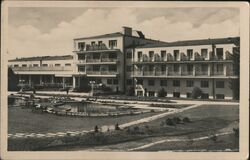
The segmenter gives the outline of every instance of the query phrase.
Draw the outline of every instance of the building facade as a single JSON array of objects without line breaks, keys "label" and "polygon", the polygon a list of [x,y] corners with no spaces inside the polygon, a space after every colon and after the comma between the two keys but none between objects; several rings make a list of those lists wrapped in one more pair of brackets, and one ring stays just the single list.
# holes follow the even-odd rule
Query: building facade
[{"label": "building facade", "polygon": [[201,98],[208,99],[231,99],[235,98],[235,90],[234,86],[239,77],[239,65],[237,65],[237,61],[239,61],[239,37],[235,38],[209,39],[203,40],[181,41],[158,45],[148,45],[135,47],[133,59],[134,72],[130,75],[135,78],[135,92],[137,96],[158,96],[158,92],[162,89],[166,90],[167,97],[186,98],[191,98],[194,87],[202,91]]},{"label": "building facade", "polygon": [[20,82],[31,85],[61,84],[64,87],[78,88],[92,81],[97,85],[101,84],[110,88],[114,92],[128,93],[132,89],[137,96],[158,96],[159,91],[163,89],[167,92],[167,97],[178,97],[187,98],[191,97],[194,88],[199,88],[202,93],[201,98],[218,99],[235,99],[235,90],[240,86],[234,86],[239,79],[239,37],[229,38],[182,41],[173,42],[169,43],[145,38],[144,34],[140,31],[136,31],[124,26],[122,31],[103,35],[73,39],[74,46],[73,55],[35,57],[14,59],[9,61],[9,65],[19,77]]}]

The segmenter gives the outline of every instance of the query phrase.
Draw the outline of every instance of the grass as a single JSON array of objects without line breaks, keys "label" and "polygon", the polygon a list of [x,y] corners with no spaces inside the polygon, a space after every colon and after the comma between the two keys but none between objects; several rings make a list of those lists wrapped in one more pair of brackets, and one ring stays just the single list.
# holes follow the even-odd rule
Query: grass
[{"label": "grass", "polygon": [[238,138],[233,135],[235,134],[228,134],[230,135],[219,136],[215,142],[214,141],[210,139],[206,139],[198,141],[177,142],[170,142],[159,144],[143,149],[143,151],[159,151],[174,150],[185,151],[189,150],[196,151],[214,151],[219,150],[224,151],[228,149],[236,151],[240,150],[239,149],[239,142]]},{"label": "grass", "polygon": [[153,115],[158,114],[160,113],[148,113],[137,115],[126,116],[116,117],[77,117],[57,116],[52,114],[42,113],[44,114],[34,113],[30,110],[32,109],[21,109],[21,107],[9,107],[8,110],[8,133],[41,133],[58,132],[73,131],[90,130],[94,129],[95,124],[96,125],[100,126],[105,125],[115,125],[116,123],[121,124],[132,121],[136,120]]},{"label": "grass", "polygon": [[[18,150],[23,149],[21,144],[34,144],[34,146],[27,146],[27,150],[68,150],[103,149],[113,149],[118,148],[124,150],[171,137],[188,138],[192,138],[205,136],[220,132],[224,132],[227,130],[232,131],[232,128],[238,127],[239,111],[239,106],[203,105],[189,110],[162,118],[148,123],[137,125],[140,129],[133,133],[134,126],[130,127],[130,132],[126,129],[119,131],[96,134],[90,134],[77,137],[66,137],[59,138],[59,141],[63,141],[63,143],[59,145],[55,145],[51,146],[52,141],[58,141],[58,139],[48,140],[35,139],[27,141],[27,140],[9,140],[9,146],[15,148]],[[68,129],[71,127],[81,130],[81,127],[86,128],[90,125],[92,130],[95,123],[106,124],[108,123],[115,124],[117,119],[118,120],[126,122],[146,116],[146,114],[142,115],[122,117],[118,118],[86,118],[59,117],[52,115],[45,114],[43,115],[32,113],[29,117],[19,118],[28,124],[27,126],[32,126],[32,129],[56,130]],[[218,137],[216,142],[212,141],[211,139],[194,142],[170,142],[157,145],[144,149],[142,151],[187,150],[198,150],[202,149],[209,150],[239,149],[239,139],[230,135]],[[177,124],[174,126],[160,125],[165,119],[173,116],[182,117],[188,117],[191,119],[191,123]],[[28,113],[27,110],[19,109],[25,113],[23,116]],[[36,120],[36,123],[30,122],[31,120]],[[17,120],[15,120],[16,125],[18,126]],[[42,127],[40,126],[39,122],[42,123]],[[56,123],[58,126],[51,125]],[[15,118],[13,114],[11,118]],[[37,144],[41,144],[40,148]],[[12,111],[9,108],[9,113]],[[33,143],[35,141],[38,143]]]}]

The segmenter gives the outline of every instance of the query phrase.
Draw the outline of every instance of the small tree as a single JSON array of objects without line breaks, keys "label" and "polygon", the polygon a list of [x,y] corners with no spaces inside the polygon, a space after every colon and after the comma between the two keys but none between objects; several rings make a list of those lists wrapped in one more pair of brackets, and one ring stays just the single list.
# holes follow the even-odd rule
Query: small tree
[{"label": "small tree", "polygon": [[235,137],[239,137],[239,128],[233,128],[234,133]]},{"label": "small tree", "polygon": [[118,124],[119,123],[116,123],[115,128],[115,130],[120,130],[120,128]]},{"label": "small tree", "polygon": [[158,93],[158,97],[164,97],[168,94],[167,93],[164,88],[163,88],[159,90]]},{"label": "small tree", "polygon": [[201,89],[197,87],[194,87],[191,94],[191,97],[197,99],[197,98],[201,97],[202,93]]},{"label": "small tree", "polygon": [[166,124],[171,126],[175,125],[173,120],[169,118],[166,119]]},{"label": "small tree", "polygon": [[182,120],[178,117],[174,117],[173,120],[176,124],[180,123],[181,121]]},{"label": "small tree", "polygon": [[186,118],[183,118],[183,122],[186,123],[187,123],[191,122],[189,118],[188,117],[184,117]]},{"label": "small tree", "polygon": [[96,125],[94,129],[94,130],[97,134],[98,130],[98,126]]},{"label": "small tree", "polygon": [[134,87],[130,87],[128,91],[128,96],[134,96],[135,95],[135,91]]}]

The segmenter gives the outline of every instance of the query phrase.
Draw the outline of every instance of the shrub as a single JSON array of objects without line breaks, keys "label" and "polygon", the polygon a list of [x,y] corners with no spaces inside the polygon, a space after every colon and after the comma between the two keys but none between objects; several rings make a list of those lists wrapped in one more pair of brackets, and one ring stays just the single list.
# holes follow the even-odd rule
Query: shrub
[{"label": "shrub", "polygon": [[217,137],[218,136],[214,135],[210,138],[213,142],[216,142],[217,141]]},{"label": "shrub", "polygon": [[235,137],[239,137],[239,128],[233,128],[234,133]]},{"label": "shrub", "polygon": [[197,98],[201,97],[202,93],[201,89],[197,87],[194,87],[191,94],[191,97],[197,99]]},{"label": "shrub", "polygon": [[188,117],[184,117],[186,118],[183,118],[183,122],[186,123],[187,123],[191,122],[189,118]]},{"label": "shrub", "polygon": [[178,123],[177,124],[181,122],[181,119],[178,117],[174,117],[173,119],[174,123]]},{"label": "shrub", "polygon": [[94,129],[95,132],[98,132],[98,126],[96,125]]},{"label": "shrub", "polygon": [[162,89],[158,91],[158,97],[164,97],[168,94],[167,93],[163,87]]},{"label": "shrub", "polygon": [[134,87],[130,87],[128,91],[128,94],[126,95],[130,96],[134,96],[135,95],[135,91]]},{"label": "shrub", "polygon": [[169,118],[166,119],[166,124],[171,126],[175,125],[173,120]]},{"label": "shrub", "polygon": [[119,123],[116,123],[115,128],[115,130],[120,130],[120,128],[118,124]]}]

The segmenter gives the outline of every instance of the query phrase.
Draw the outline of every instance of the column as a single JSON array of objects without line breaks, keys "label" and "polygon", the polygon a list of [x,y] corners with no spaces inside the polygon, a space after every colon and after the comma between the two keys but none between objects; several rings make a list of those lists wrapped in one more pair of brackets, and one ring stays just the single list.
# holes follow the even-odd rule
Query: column
[{"label": "column", "polygon": [[182,64],[180,64],[179,69],[179,74],[182,75]]},{"label": "column", "polygon": [[28,82],[30,86],[31,84],[31,75],[28,75],[28,80],[29,78]]},{"label": "column", "polygon": [[51,79],[51,83],[54,84],[54,76],[52,74]]},{"label": "column", "polygon": [[196,65],[194,63],[193,68],[193,76],[196,76]]},{"label": "column", "polygon": [[223,68],[224,66],[223,71],[224,72],[223,75],[226,76],[227,76],[227,65],[225,63],[224,65]]},{"label": "column", "polygon": [[63,80],[62,84],[63,82],[63,88],[65,88],[65,77],[62,77],[62,82]]},{"label": "column", "polygon": [[211,76],[211,67],[212,67],[210,63],[208,66],[208,76]]},{"label": "column", "polygon": [[73,88],[76,88],[76,77],[75,76],[71,77],[73,78]]},{"label": "column", "polygon": [[41,86],[42,84],[42,76],[41,74],[39,78],[41,79],[39,79],[40,83]]}]

